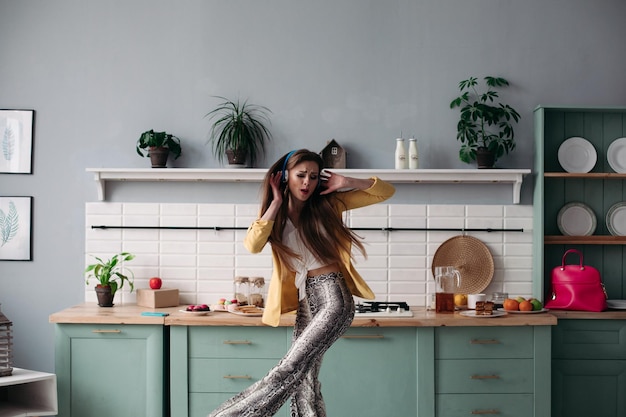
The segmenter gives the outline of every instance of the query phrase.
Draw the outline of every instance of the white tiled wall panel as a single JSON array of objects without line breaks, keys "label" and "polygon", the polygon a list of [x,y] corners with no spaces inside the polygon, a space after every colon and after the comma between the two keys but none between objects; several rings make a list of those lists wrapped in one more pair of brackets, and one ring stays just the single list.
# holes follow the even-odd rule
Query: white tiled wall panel
[{"label": "white tiled wall panel", "polygon": [[[86,205],[86,264],[92,263],[93,256],[108,257],[123,250],[135,254],[136,258],[127,265],[134,272],[136,288],[147,288],[149,277],[160,276],[164,281],[164,287],[174,287],[180,290],[181,304],[213,303],[221,297],[231,297],[233,277],[238,276],[261,276],[269,280],[272,269],[269,244],[260,254],[249,254],[241,244],[246,230],[219,230],[224,227],[247,227],[257,216],[258,204],[178,204],[93,202]],[[391,205],[379,204],[349,212],[345,220],[350,227],[381,229],[356,231],[363,239],[368,258],[356,254],[356,266],[381,301],[405,301],[414,306],[424,306],[426,290],[434,284],[430,268],[435,252],[444,241],[461,233],[453,231],[414,231],[404,230],[384,231],[383,228],[403,229],[446,228],[472,229],[483,228],[523,229],[523,232],[466,232],[486,243],[494,259],[495,274],[485,292],[505,291],[512,295],[531,296],[532,244],[532,205]],[[212,229],[92,229],[97,225],[114,226],[152,226],[199,227]],[[116,296],[115,303],[133,303],[136,295],[125,289]],[[94,281],[85,288],[85,301],[95,302]]]}]

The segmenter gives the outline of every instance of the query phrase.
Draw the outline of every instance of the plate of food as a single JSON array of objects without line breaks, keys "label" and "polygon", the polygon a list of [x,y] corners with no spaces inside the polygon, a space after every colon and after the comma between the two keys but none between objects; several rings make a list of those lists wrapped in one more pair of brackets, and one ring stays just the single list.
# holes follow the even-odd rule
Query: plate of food
[{"label": "plate of food", "polygon": [[503,311],[496,310],[491,313],[493,314],[476,314],[476,310],[468,310],[464,311],[461,311],[459,314],[463,316],[475,318],[493,318],[505,316],[507,313]]},{"label": "plate of food", "polygon": [[209,314],[211,311],[208,305],[204,304],[200,305],[190,305],[188,306],[184,309],[180,309],[179,311],[186,314],[191,315],[201,316]]},{"label": "plate of food", "polygon": [[228,309],[229,312],[234,314],[243,316],[254,317],[262,316],[264,309],[256,306],[251,305],[249,306],[237,306],[233,308]]},{"label": "plate of food", "polygon": [[563,169],[570,173],[586,173],[592,170],[597,161],[597,153],[591,142],[581,137],[572,137],[565,140],[560,146],[558,150],[558,160]]},{"label": "plate of food", "polygon": [[516,310],[506,310],[503,308],[499,308],[497,311],[509,313],[514,314],[531,314],[544,313],[548,311],[549,311],[549,309],[543,308],[539,310],[524,311]]}]

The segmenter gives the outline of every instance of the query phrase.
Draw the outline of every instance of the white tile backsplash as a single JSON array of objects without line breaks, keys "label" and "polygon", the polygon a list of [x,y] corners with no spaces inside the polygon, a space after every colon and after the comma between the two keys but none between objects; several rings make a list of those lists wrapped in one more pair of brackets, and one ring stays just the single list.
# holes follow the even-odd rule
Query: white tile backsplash
[{"label": "white tile backsplash", "polygon": [[[247,228],[257,215],[259,204],[182,204],[93,202],[86,205],[86,264],[93,261],[92,256],[108,257],[122,250],[134,253],[137,257],[126,265],[134,271],[136,288],[147,288],[150,276],[161,276],[165,287],[179,287],[181,304],[210,303],[232,294],[232,281],[235,276],[262,276],[269,280],[272,269],[270,245],[258,254],[249,254],[242,245],[246,230],[144,229],[92,229],[92,225],[126,226],[242,227]],[[445,205],[379,204],[356,210],[346,216],[346,222],[353,227],[381,228],[381,230],[356,231],[364,240],[368,260],[356,253],[356,267],[375,292],[377,300],[403,300],[414,306],[425,306],[426,287],[434,281],[429,268],[437,248],[446,240],[461,233],[456,231],[382,231],[386,228],[522,228],[524,232],[466,232],[486,243],[494,259],[495,270],[493,280],[484,292],[506,291],[513,295],[531,296],[532,289],[532,206],[518,205]],[[135,302],[135,294],[125,289],[116,296],[116,303]],[[85,301],[95,301],[93,286],[85,287]]]}]

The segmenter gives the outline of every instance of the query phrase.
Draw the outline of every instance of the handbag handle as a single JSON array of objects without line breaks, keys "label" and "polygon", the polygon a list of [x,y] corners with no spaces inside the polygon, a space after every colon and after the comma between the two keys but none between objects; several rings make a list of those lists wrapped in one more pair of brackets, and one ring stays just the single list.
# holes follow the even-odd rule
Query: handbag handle
[{"label": "handbag handle", "polygon": [[582,252],[576,249],[568,249],[564,254],[562,258],[562,263],[561,270],[565,270],[565,260],[567,255],[571,253],[575,253],[579,255],[580,260],[579,261],[579,265],[581,270],[584,270],[585,268],[583,264],[583,256]]}]

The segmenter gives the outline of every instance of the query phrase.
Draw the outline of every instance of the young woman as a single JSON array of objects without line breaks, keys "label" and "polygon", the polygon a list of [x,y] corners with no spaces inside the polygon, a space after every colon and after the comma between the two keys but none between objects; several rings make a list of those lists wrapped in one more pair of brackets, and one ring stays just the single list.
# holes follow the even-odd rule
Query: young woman
[{"label": "young woman", "polygon": [[263,378],[219,407],[208,417],[265,417],[274,415],[291,395],[291,417],[325,417],[326,413],[318,379],[323,354],[349,327],[354,316],[354,296],[373,300],[374,294],[352,265],[352,245],[356,246],[365,256],[365,251],[357,236],[343,224],[343,212],[386,200],[395,193],[394,187],[378,178],[357,179],[322,170],[323,162],[319,154],[303,149],[288,153],[277,161],[269,170],[264,180],[261,216],[249,228],[244,244],[251,253],[260,253],[268,241],[272,246],[273,269],[263,316],[263,323],[278,327],[281,314],[297,310],[292,346],[278,364]]}]

